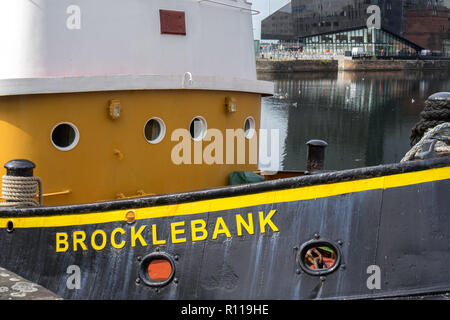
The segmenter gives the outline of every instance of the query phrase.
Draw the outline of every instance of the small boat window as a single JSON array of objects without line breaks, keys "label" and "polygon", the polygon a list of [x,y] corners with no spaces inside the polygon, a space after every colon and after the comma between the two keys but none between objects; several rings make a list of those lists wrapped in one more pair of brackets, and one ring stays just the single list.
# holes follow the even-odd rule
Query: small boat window
[{"label": "small boat window", "polygon": [[250,139],[254,136],[255,130],[255,122],[254,118],[250,116],[245,120],[244,127],[245,138]]},{"label": "small boat window", "polygon": [[191,121],[190,126],[190,134],[193,140],[198,141],[202,140],[205,136],[207,132],[207,125],[206,121],[203,117],[197,116]]},{"label": "small boat window", "polygon": [[175,264],[173,258],[169,255],[165,253],[161,252],[154,252],[144,257],[141,263],[140,267],[139,276],[144,283],[149,286],[156,287],[162,287],[168,284],[173,280],[175,272]]},{"label": "small boat window", "polygon": [[53,129],[51,133],[51,140],[53,145],[59,150],[63,151],[67,151],[71,150],[75,148],[79,141],[80,135],[78,130],[76,126],[71,123],[67,122],[63,122],[56,125]]},{"label": "small boat window", "polygon": [[302,247],[297,258],[300,265],[303,270],[307,273],[313,275],[324,275],[333,272],[338,266],[340,262],[340,253],[338,247],[330,242],[324,241],[312,241],[302,246]]},{"label": "small boat window", "polygon": [[166,130],[165,123],[159,118],[150,118],[152,119],[148,120],[144,128],[144,136],[145,138],[149,143],[156,144],[162,141],[165,135]]},{"label": "small boat window", "polygon": [[6,228],[7,232],[9,232],[10,233],[14,231],[14,222],[11,220],[10,219],[7,223],[7,230]]}]

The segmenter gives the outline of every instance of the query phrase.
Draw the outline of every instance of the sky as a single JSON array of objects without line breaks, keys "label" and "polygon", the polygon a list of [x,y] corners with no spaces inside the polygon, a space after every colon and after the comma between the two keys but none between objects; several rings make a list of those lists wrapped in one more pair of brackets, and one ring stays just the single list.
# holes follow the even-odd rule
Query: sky
[{"label": "sky", "polygon": [[248,2],[252,2],[252,8],[261,12],[260,14],[253,16],[254,39],[260,39],[261,21],[269,15],[269,4],[270,6],[270,14],[271,14],[290,2],[290,0],[251,0]]}]

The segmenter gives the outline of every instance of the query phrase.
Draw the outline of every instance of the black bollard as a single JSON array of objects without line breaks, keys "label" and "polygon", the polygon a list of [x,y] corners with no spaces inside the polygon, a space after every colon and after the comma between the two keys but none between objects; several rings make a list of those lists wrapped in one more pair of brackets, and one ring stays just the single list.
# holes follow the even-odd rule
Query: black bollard
[{"label": "black bollard", "polygon": [[34,163],[28,160],[22,159],[15,159],[17,160],[12,160],[8,162],[3,166],[7,170],[6,175],[9,176],[28,177],[32,177],[34,168],[36,167]]},{"label": "black bollard", "polygon": [[429,96],[427,100],[444,101],[450,101],[450,92],[440,92],[433,94],[430,96]]},{"label": "black bollard", "polygon": [[306,143],[308,147],[307,172],[311,172],[324,170],[325,156],[325,149],[328,145],[325,141],[321,140],[311,140]]},{"label": "black bollard", "polygon": [[[13,203],[18,206],[22,204],[42,205],[42,182],[38,177],[34,177],[33,174],[34,168],[36,167],[34,163],[28,160],[22,159],[16,159],[8,162],[4,165],[6,172],[6,176],[3,177],[2,182],[2,198],[8,202]],[[33,199],[35,195],[30,193],[34,184],[36,184],[39,189],[39,202],[37,202]]]}]

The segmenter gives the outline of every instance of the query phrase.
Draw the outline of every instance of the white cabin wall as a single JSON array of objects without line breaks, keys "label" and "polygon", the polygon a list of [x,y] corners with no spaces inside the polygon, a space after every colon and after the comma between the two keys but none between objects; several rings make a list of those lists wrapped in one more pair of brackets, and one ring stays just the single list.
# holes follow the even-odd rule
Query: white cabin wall
[{"label": "white cabin wall", "polygon": [[[1,0],[0,5],[0,36],[2,47],[0,51],[0,79],[45,77],[111,75],[179,75],[189,71],[195,76],[215,76],[256,80],[256,75],[254,54],[252,21],[250,12],[206,2],[200,3],[196,0]],[[160,34],[159,9],[185,11],[187,36]],[[81,30],[70,30],[65,26],[69,15],[65,12],[70,5],[78,5],[81,9]],[[250,8],[249,4],[243,0],[219,0],[240,7]]]}]

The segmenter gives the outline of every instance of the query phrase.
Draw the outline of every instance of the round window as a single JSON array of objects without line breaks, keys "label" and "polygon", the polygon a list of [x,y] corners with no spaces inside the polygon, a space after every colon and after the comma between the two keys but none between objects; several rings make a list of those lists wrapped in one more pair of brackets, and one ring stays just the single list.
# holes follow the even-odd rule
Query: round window
[{"label": "round window", "polygon": [[162,141],[165,135],[166,129],[164,122],[161,119],[157,118],[150,118],[152,119],[148,120],[144,128],[144,136],[146,140],[150,143],[154,144],[158,143]]},{"label": "round window", "polygon": [[51,140],[53,145],[59,150],[64,151],[68,151],[73,149],[78,144],[80,136],[79,132],[76,126],[71,123],[65,122],[60,123],[54,127],[51,133]]},{"label": "round window", "polygon": [[255,121],[253,117],[249,117],[245,120],[244,127],[245,138],[250,139],[254,136],[255,130]]},{"label": "round window", "polygon": [[190,126],[190,134],[193,140],[198,141],[202,140],[205,136],[207,132],[207,125],[206,121],[203,117],[197,116],[191,121]]},{"label": "round window", "polygon": [[175,264],[171,256],[165,253],[154,252],[150,254],[143,258],[140,267],[139,276],[143,282],[147,285],[154,287],[161,287],[166,285],[170,283],[174,277],[175,271]]},{"label": "round window", "polygon": [[307,273],[313,275],[324,275],[332,272],[336,270],[340,263],[340,251],[337,245],[331,242],[324,240],[314,240],[304,244],[301,248],[297,257],[297,261],[302,269]]}]

